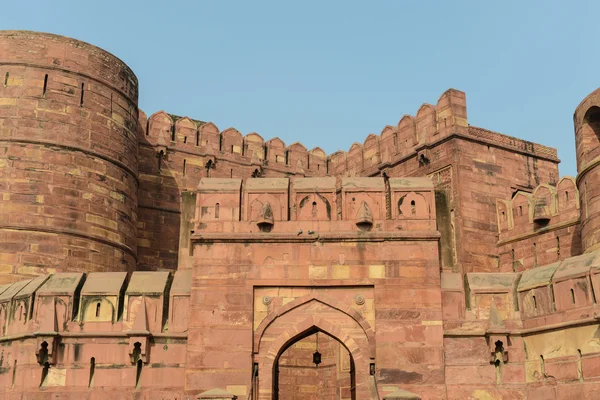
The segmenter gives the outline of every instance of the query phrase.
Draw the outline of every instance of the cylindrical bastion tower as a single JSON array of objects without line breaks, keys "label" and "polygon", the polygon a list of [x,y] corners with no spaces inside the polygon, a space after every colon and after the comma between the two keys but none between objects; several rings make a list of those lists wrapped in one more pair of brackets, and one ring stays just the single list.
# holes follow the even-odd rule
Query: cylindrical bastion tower
[{"label": "cylindrical bastion tower", "polygon": [[122,61],[102,49],[74,39],[50,34],[25,31],[0,31],[0,283],[32,275],[56,271],[132,271],[136,266],[137,156],[137,112],[138,84],[136,76]]},{"label": "cylindrical bastion tower", "polygon": [[577,184],[581,200],[581,233],[582,247],[585,252],[593,251],[600,248],[600,88],[586,97],[575,110],[574,119],[577,165],[578,174],[577,179]]}]

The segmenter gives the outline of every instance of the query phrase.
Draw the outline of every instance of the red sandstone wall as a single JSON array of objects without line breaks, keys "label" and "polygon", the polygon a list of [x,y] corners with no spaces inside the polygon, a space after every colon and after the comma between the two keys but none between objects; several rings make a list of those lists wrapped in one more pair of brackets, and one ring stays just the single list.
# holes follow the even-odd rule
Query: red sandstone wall
[{"label": "red sandstone wall", "polygon": [[500,259],[500,271],[520,271],[551,263],[581,254],[580,227],[580,195],[573,178],[565,177],[560,180],[556,186],[548,185],[542,185],[537,187],[530,193],[519,191],[510,199],[497,201],[497,216],[499,231],[499,239],[498,243]]},{"label": "red sandstone wall", "polygon": [[[379,135],[369,135],[363,144],[354,143],[348,152],[336,152],[328,157],[318,148],[308,151],[299,143],[287,146],[278,138],[267,141],[254,132],[245,136],[231,127],[221,132],[214,124],[172,116],[161,111],[147,119],[142,113],[139,121],[145,130],[140,136],[140,201],[138,230],[139,264],[140,269],[175,268],[178,263],[178,244],[176,238],[180,228],[180,193],[185,190],[195,190],[201,177],[247,177],[251,176],[278,177],[293,175],[306,176],[378,176],[383,173],[390,177],[427,176],[434,180],[439,190],[441,202],[439,228],[442,233],[442,268],[451,271],[496,271],[498,267],[496,200],[504,199],[518,189],[531,190],[540,183],[556,183],[558,174],[555,150],[482,129],[468,126],[465,94],[456,90],[449,90],[440,97],[436,106],[424,104],[413,117],[405,115],[396,126],[386,126]],[[160,172],[158,154],[162,154]]]},{"label": "red sandstone wall", "polygon": [[[253,360],[259,364],[260,399],[270,399],[271,381],[270,357],[278,355],[277,343],[316,326],[347,343],[356,364],[357,398],[368,395],[369,363],[376,362],[376,375],[381,389],[401,384],[422,394],[424,399],[439,399],[443,394],[442,320],[437,239],[432,185],[424,180],[394,180],[390,182],[395,200],[414,195],[414,215],[408,199],[399,210],[392,209],[394,220],[386,221],[386,201],[383,178],[342,180],[339,201],[335,193],[335,179],[295,180],[265,179],[245,180],[241,197],[242,182],[234,180],[203,182],[199,188],[194,241],[194,275],[191,313],[198,318],[191,322],[187,364],[187,388],[191,391],[201,391],[216,387],[231,387],[241,393],[249,390]],[[267,201],[271,206],[274,225],[270,233],[258,231],[256,224]],[[372,231],[360,231],[355,219],[362,213],[362,202],[368,203],[373,224]],[[311,218],[304,219],[303,200],[307,195],[315,208]],[[340,212],[326,212],[325,199],[332,209]],[[215,201],[222,203],[217,219]],[[215,197],[215,193],[226,189],[228,193]],[[357,325],[359,320],[369,321],[367,326]],[[247,335],[247,331],[254,331],[254,339]],[[237,220],[242,207],[242,221]]]},{"label": "red sandstone wall", "polygon": [[[454,89],[444,93],[435,106],[424,104],[413,117],[405,115],[396,126],[386,126],[382,132],[327,158],[320,148],[309,151],[298,143],[287,146],[277,138],[266,141],[255,132],[244,136],[232,127],[221,132],[215,125],[158,112],[149,118],[137,114],[137,80],[120,60],[93,46],[67,38],[29,32],[1,32],[0,37],[0,171],[0,283],[58,270],[96,271],[144,269],[176,269],[178,258],[182,190],[195,190],[202,177],[296,176],[429,176],[445,196],[445,207],[438,208],[438,229],[442,232],[441,266],[427,256],[437,254],[425,244],[402,244],[410,258],[383,255],[399,249],[373,243],[357,245],[355,255],[349,243],[320,249],[300,250],[291,270],[289,252],[278,253],[273,246],[240,244],[228,248],[216,246],[217,270],[235,259],[227,272],[261,283],[309,287],[362,282],[377,287],[377,372],[381,384],[413,383],[425,397],[441,398],[440,386],[446,385],[448,398],[464,398],[476,394],[509,398],[561,398],[574,395],[595,397],[599,357],[589,330],[574,328],[596,312],[593,285],[597,285],[597,275],[589,271],[570,275],[559,268],[547,283],[520,288],[512,301],[511,291],[492,282],[500,277],[489,273],[490,286],[476,286],[473,272],[524,272],[515,279],[526,279],[528,273],[543,274],[550,264],[597,248],[597,174],[600,123],[597,92],[590,94],[575,111],[575,125],[579,175],[576,189],[564,179],[557,183],[557,159],[555,150],[468,125],[465,94]],[[243,299],[256,300],[243,284],[223,280],[235,294],[206,286],[208,305],[200,294],[191,310],[212,312],[225,306],[230,313],[212,326],[208,315],[192,322],[198,333],[209,325],[226,331],[248,325],[244,318],[251,314]],[[66,376],[69,381],[84,381],[76,347],[93,348],[85,339],[66,339],[57,358],[57,377]],[[5,347],[7,359],[19,359],[32,382],[16,376],[17,385],[34,394],[42,371],[31,357],[32,342],[12,343]],[[500,315],[502,327],[516,332],[506,344],[510,359],[499,368],[489,360],[494,312]],[[443,294],[445,327],[443,359],[438,326],[441,305],[435,300],[440,286],[427,272],[439,268],[468,274],[469,288],[462,290],[463,276],[453,276]],[[99,364],[100,381],[120,383],[115,388],[130,387],[133,367],[112,368],[122,355]],[[238,347],[227,355],[205,343],[187,349],[192,374],[207,366],[205,357],[240,355]],[[539,228],[534,221],[539,199],[547,199],[544,212],[551,216],[549,224]],[[144,385],[163,387],[169,383],[158,379],[160,364],[157,376],[144,374]],[[197,264],[198,288],[208,283],[204,269],[214,265]],[[294,297],[277,294],[269,311]],[[248,251],[269,254],[264,260],[245,260]],[[386,207],[391,215],[396,206],[393,200],[375,212],[377,218],[390,218],[379,213]],[[283,266],[283,275],[271,281],[274,265]],[[251,205],[244,205],[243,215],[257,216]],[[102,345],[117,349],[122,344],[107,339]],[[205,384],[191,377],[191,392]],[[2,363],[0,377],[7,387],[7,371]],[[332,216],[345,213],[341,199]],[[552,349],[552,343],[568,343],[564,350]],[[237,365],[249,371],[248,359],[243,358]],[[292,216],[290,220],[307,221],[307,215]],[[160,354],[159,339],[150,352]],[[554,325],[555,337],[543,330]],[[330,201],[343,195],[334,190]],[[292,363],[296,355],[282,357]]]},{"label": "red sandstone wall", "polygon": [[542,183],[556,184],[558,180],[557,160],[541,158],[484,144],[458,140],[456,151],[461,156],[457,158],[456,168],[460,207],[456,209],[456,224],[459,230],[458,239],[460,245],[462,268],[463,272],[493,272],[499,270],[499,256],[497,247],[498,223],[495,203],[500,199],[509,199],[515,191],[521,189],[533,191],[536,186]]},{"label": "red sandstone wall", "polygon": [[438,212],[448,222],[437,226],[442,233],[442,268],[449,271],[498,271],[498,265],[496,200],[508,198],[519,189],[532,191],[537,185],[544,183],[556,184],[558,180],[558,160],[555,150],[494,132],[468,125],[465,93],[451,89],[441,96],[436,106],[425,104],[418,110],[415,117],[405,115],[396,126],[386,126],[379,136],[369,135],[363,144],[354,143],[348,152],[336,152],[329,157],[331,174],[345,176],[375,176],[385,173],[388,177],[429,176],[443,195],[444,205]]},{"label": "red sandstone wall", "polygon": [[0,214],[0,282],[58,270],[69,271],[132,271],[136,265],[137,178],[137,79],[130,69],[117,58],[102,50],[82,42],[54,35],[19,31],[2,31],[0,35],[0,71],[3,81],[0,87],[0,189],[2,195]]},{"label": "red sandstone wall", "polygon": [[[177,400],[183,397],[190,281],[189,273],[182,271],[171,275],[165,272],[106,273],[60,273],[0,286],[0,397],[4,399],[44,399],[69,398],[75,399],[124,398]],[[136,343],[140,344],[140,350],[136,353]]]},{"label": "red sandstone wall", "polygon": [[[575,395],[585,399],[596,399],[600,392],[597,377],[600,364],[600,354],[597,347],[598,320],[588,317],[597,313],[598,306],[593,294],[599,286],[598,269],[600,254],[592,252],[558,262],[529,269],[521,273],[468,273],[466,279],[468,283],[466,315],[457,319],[447,318],[444,323],[445,380],[449,400],[473,397],[512,399],[566,399]],[[503,352],[497,353],[496,341],[501,341]]]},{"label": "red sandstone wall", "polygon": [[[140,176],[138,222],[138,238],[139,268],[145,270],[164,269],[176,269],[178,264],[179,238],[181,202],[181,192],[196,190],[200,179],[208,177],[227,178],[244,178],[258,174],[265,177],[282,177],[291,175],[324,176],[327,172],[325,153],[319,147],[309,151],[298,142],[287,147],[279,138],[265,142],[257,133],[251,133],[243,137],[241,133],[231,127],[221,132],[214,124],[169,115],[161,111],[147,118],[142,112],[139,118],[142,131],[139,136],[139,166]],[[159,168],[159,155],[162,150],[162,155]]]}]

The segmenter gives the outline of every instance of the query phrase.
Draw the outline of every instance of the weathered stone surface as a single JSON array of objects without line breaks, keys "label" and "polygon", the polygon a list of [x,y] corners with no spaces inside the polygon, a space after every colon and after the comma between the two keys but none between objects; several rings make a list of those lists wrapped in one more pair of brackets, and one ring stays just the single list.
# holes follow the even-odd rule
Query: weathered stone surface
[{"label": "weathered stone surface", "polygon": [[461,399],[595,399],[600,397],[600,308],[600,89],[592,93],[576,108],[574,118],[579,176],[558,178],[556,150],[469,125],[465,93],[451,88],[434,105],[423,104],[416,113],[334,154],[249,133],[159,111],[148,117],[137,109],[138,85],[134,73],[116,57],[87,43],[55,35],[20,31],[0,31],[0,270],[0,397],[11,399],[107,398],[179,400],[183,398],[300,400],[384,398]]}]

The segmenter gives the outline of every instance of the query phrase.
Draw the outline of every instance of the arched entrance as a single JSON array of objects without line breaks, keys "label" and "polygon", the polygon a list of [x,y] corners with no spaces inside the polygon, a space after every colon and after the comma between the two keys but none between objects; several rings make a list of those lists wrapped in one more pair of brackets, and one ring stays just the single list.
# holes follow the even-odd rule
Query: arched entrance
[{"label": "arched entrance", "polygon": [[262,322],[255,332],[254,362],[258,365],[258,378],[255,382],[259,400],[285,400],[279,396],[279,381],[281,369],[279,364],[285,352],[293,345],[310,337],[318,332],[322,336],[335,339],[348,353],[351,360],[352,372],[352,399],[364,399],[369,398],[369,382],[371,367],[375,357],[375,351],[374,332],[368,323],[359,313],[332,300],[312,295],[305,298],[299,298],[276,311]]},{"label": "arched entrance", "polygon": [[336,338],[314,327],[295,338],[291,339],[287,345],[283,347],[275,360],[275,364],[273,368],[273,400],[356,400],[354,362],[350,353]]}]

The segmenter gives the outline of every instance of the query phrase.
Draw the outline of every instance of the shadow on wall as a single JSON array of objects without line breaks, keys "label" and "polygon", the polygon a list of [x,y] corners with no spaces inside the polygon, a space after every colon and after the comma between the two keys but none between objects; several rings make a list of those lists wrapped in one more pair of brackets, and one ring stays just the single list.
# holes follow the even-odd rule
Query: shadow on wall
[{"label": "shadow on wall", "polygon": [[167,269],[172,270],[177,270],[181,207],[181,193],[186,189],[177,178],[173,167],[179,156],[176,152],[171,152],[169,148],[170,138],[170,131],[153,140],[146,135],[147,127],[146,116],[140,111],[138,131],[138,149],[139,171],[137,239],[138,251],[138,270],[142,271]]}]

